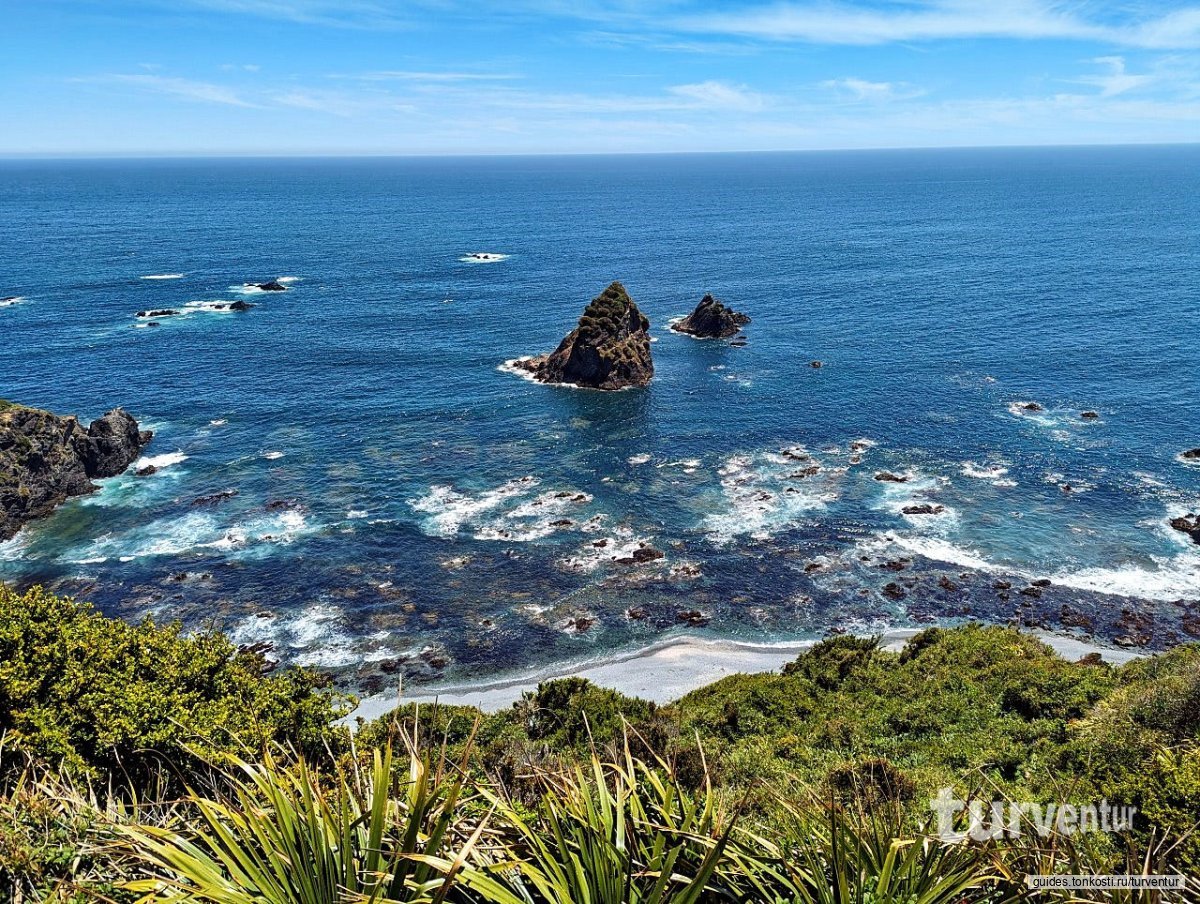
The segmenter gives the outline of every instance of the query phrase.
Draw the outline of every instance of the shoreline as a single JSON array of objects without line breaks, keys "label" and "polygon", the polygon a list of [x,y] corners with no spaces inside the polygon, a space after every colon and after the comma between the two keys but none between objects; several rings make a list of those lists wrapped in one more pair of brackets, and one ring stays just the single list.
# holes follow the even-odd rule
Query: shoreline
[{"label": "shoreline", "polygon": [[[490,713],[506,709],[543,681],[568,677],[583,677],[598,686],[660,704],[671,702],[693,691],[734,674],[752,674],[776,671],[818,643],[820,639],[772,642],[745,642],[718,638],[706,640],[687,634],[664,638],[648,646],[606,657],[559,663],[534,670],[470,682],[419,687],[414,694],[398,693],[379,694],[362,698],[356,708],[341,720],[352,727],[359,717],[369,722],[399,706],[413,703],[473,706]],[[1025,632],[1047,644],[1063,659],[1075,659],[1096,652],[1109,664],[1119,665],[1152,654],[1097,644],[1070,635],[1034,630]],[[898,628],[880,633],[881,648],[895,652],[903,648],[912,637],[926,629]]]}]

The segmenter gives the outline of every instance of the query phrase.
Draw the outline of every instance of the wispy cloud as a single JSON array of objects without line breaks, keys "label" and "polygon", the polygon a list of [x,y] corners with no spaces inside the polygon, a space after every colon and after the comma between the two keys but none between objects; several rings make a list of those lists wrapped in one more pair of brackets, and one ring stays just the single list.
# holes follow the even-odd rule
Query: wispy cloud
[{"label": "wispy cloud", "polygon": [[387,70],[350,74],[332,73],[329,78],[368,81],[426,82],[432,83],[477,82],[509,81],[523,78],[519,75],[508,73],[493,73],[458,71]]},{"label": "wispy cloud", "polygon": [[1085,76],[1077,79],[1077,83],[1099,87],[1101,95],[1108,97],[1118,95],[1149,85],[1155,81],[1155,77],[1148,74],[1134,74],[1127,72],[1125,59],[1120,56],[1097,57],[1091,61],[1104,67],[1109,71],[1101,74]]},{"label": "wispy cloud", "polygon": [[906,83],[888,82],[875,82],[853,76],[822,81],[819,86],[832,91],[841,98],[859,102],[879,102],[910,99],[921,96],[924,92]]},{"label": "wispy cloud", "polygon": [[677,85],[669,88],[669,93],[693,101],[698,105],[707,109],[749,111],[760,111],[766,106],[764,96],[743,85],[736,85],[714,80],[710,80],[699,83]]},{"label": "wispy cloud", "polygon": [[239,107],[253,107],[257,105],[245,99],[235,90],[226,86],[183,78],[146,74],[115,74],[78,77],[68,80],[73,82],[130,86],[143,91],[176,97],[192,101]]},{"label": "wispy cloud", "polygon": [[1046,0],[1016,0],[988,4],[971,0],[922,0],[911,3],[897,3],[881,6],[858,3],[784,2],[730,11],[676,16],[676,27],[685,31],[777,41],[800,41],[820,44],[859,45],[978,38],[1007,38],[1029,40],[1063,39],[1096,41],[1153,48],[1200,46],[1200,5],[1157,16],[1129,16],[1117,21],[1083,17],[1080,4],[1067,5]]}]

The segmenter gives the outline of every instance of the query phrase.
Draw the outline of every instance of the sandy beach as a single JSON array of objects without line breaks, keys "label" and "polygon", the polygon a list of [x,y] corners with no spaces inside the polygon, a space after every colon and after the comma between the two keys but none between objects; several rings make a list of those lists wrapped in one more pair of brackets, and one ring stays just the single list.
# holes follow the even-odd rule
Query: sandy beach
[{"label": "sandy beach", "polygon": [[[672,637],[644,648],[606,658],[559,664],[555,667],[472,683],[420,687],[415,694],[383,694],[364,698],[347,720],[372,720],[401,704],[438,702],[448,705],[474,706],[488,713],[511,707],[525,692],[534,690],[540,681],[573,676],[587,679],[598,685],[661,704],[673,701],[694,690],[734,674],[776,671],[814,645],[815,640],[759,644],[720,639],[707,640],[688,635]],[[1036,631],[1030,632],[1067,659],[1077,659],[1089,653],[1098,652],[1105,661],[1117,666],[1146,654],[1129,650],[1100,646],[1069,636]],[[900,651],[918,629],[895,629],[880,636],[884,649]]]}]

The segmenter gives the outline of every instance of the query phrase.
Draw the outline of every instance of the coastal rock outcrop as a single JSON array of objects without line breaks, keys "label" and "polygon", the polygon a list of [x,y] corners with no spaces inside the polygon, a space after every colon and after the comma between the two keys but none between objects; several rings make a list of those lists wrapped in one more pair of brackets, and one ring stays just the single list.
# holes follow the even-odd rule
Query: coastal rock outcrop
[{"label": "coastal rock outcrop", "polygon": [[61,417],[45,411],[0,402],[0,541],[9,539],[27,522],[46,515],[68,498],[93,492],[97,487],[91,481],[121,474],[135,461],[152,438],[151,431],[141,431],[133,417],[119,408],[108,412],[85,429],[75,417]]},{"label": "coastal rock outcrop", "polygon": [[728,338],[739,332],[744,325],[750,323],[750,317],[746,314],[733,311],[710,294],[706,294],[691,314],[672,326],[673,330],[699,338]]},{"label": "coastal rock outcrop", "polygon": [[1175,530],[1183,533],[1189,536],[1194,543],[1200,544],[1200,517],[1192,513],[1188,513],[1187,515],[1171,519],[1170,526]]},{"label": "coastal rock outcrop", "polygon": [[251,284],[263,291],[272,291],[277,292],[286,291],[288,288],[277,280],[273,280],[259,284]]},{"label": "coastal rock outcrop", "polygon": [[588,305],[574,330],[564,338],[556,350],[548,355],[517,361],[514,365],[533,374],[538,381],[554,384],[569,384],[605,390],[616,390],[631,386],[646,386],[654,374],[651,352],[648,319],[643,315],[620,282],[614,282]]}]

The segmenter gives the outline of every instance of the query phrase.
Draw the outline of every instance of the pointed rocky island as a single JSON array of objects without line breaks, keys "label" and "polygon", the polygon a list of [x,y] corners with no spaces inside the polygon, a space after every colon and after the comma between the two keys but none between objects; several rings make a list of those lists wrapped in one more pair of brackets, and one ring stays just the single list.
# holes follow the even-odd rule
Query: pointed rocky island
[{"label": "pointed rocky island", "polygon": [[673,330],[699,338],[728,338],[740,332],[744,325],[750,323],[751,319],[748,315],[734,311],[715,298],[710,294],[706,294],[691,314],[671,326]]},{"label": "pointed rocky island", "polygon": [[551,384],[567,384],[604,390],[615,390],[648,384],[654,373],[650,344],[649,323],[620,282],[614,282],[587,306],[576,328],[564,338],[555,351],[547,355],[518,360],[513,365],[534,375],[537,380]]},{"label": "pointed rocky island", "polygon": [[98,488],[91,481],[120,475],[137,459],[154,434],[141,430],[134,418],[122,409],[113,409],[84,428],[74,416],[66,417],[0,400],[0,541],[11,539],[27,522],[47,515],[69,498],[90,493]]}]

